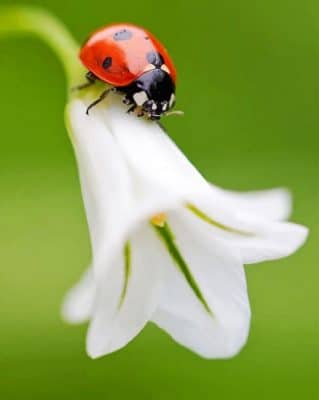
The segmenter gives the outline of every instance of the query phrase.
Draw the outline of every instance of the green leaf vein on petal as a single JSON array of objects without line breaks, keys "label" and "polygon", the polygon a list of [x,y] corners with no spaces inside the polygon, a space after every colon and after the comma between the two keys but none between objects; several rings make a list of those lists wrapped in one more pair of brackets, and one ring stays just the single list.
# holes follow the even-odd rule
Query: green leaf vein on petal
[{"label": "green leaf vein on petal", "polygon": [[167,222],[163,226],[159,226],[152,224],[152,226],[164,244],[170,255],[172,259],[179,269],[185,278],[193,292],[197,298],[201,303],[209,314],[214,315],[208,304],[200,288],[191,272],[191,271],[176,244],[174,235]]}]

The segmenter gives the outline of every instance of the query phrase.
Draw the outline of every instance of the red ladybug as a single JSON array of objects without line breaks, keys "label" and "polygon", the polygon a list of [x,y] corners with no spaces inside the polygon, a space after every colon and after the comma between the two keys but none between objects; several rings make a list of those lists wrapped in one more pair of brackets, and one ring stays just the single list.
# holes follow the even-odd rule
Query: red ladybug
[{"label": "red ladybug", "polygon": [[139,108],[139,116],[146,114],[151,120],[157,120],[175,105],[175,98],[176,70],[164,46],[148,31],[132,24],[113,24],[102,28],[91,35],[80,51],[80,60],[89,71],[86,76],[89,82],[81,87],[85,87],[100,79],[113,87],[105,90],[97,100],[88,107],[87,111],[102,100],[112,90],[124,94],[123,102],[131,106],[127,112],[131,112]]}]

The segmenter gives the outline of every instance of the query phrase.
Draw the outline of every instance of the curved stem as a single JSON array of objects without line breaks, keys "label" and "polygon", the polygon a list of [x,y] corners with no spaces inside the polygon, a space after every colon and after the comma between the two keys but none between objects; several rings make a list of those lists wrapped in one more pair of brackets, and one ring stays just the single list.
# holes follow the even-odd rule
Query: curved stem
[{"label": "curved stem", "polygon": [[17,6],[13,7],[6,7],[0,8],[0,37],[11,35],[30,34],[37,36],[50,46],[62,63],[66,74],[69,87],[77,85],[83,80],[84,73],[84,69],[81,65],[78,59],[78,45],[69,32],[56,18],[43,10],[30,7]]}]

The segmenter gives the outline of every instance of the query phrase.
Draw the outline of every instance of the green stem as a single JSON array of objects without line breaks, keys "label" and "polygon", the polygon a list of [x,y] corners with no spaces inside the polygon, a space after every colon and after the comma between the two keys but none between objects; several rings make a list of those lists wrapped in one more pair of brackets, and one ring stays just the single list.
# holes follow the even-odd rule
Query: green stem
[{"label": "green stem", "polygon": [[0,8],[0,38],[11,35],[31,34],[37,36],[50,46],[62,63],[66,74],[69,88],[76,85],[83,80],[84,70],[78,59],[78,45],[69,32],[56,18],[45,11],[40,9],[30,7],[18,6],[6,7]]}]

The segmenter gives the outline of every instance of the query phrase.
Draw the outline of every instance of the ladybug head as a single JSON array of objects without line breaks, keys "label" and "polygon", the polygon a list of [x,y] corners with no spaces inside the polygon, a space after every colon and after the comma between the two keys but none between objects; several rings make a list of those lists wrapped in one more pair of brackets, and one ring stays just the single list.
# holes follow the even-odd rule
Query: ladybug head
[{"label": "ladybug head", "polygon": [[149,71],[140,76],[138,80],[138,86],[143,89],[148,99],[142,104],[143,111],[147,114],[150,119],[155,120],[159,119],[174,106],[175,102],[175,86],[170,75],[166,71],[161,68],[156,68]]},{"label": "ladybug head", "polygon": [[152,120],[158,120],[170,110],[175,105],[175,86],[170,74],[160,68],[155,68],[144,73],[131,84],[125,88],[122,89],[130,100],[138,106],[142,108],[143,112]]},{"label": "ladybug head", "polygon": [[143,105],[143,110],[148,116],[151,120],[159,120],[163,114],[164,115],[171,107],[169,101],[165,100],[161,101],[157,101],[153,99],[149,100],[147,100]]}]

